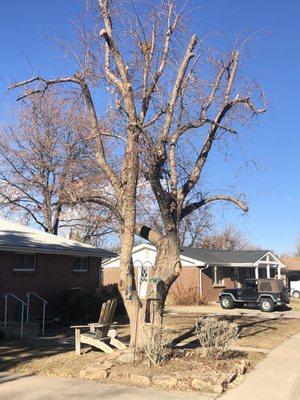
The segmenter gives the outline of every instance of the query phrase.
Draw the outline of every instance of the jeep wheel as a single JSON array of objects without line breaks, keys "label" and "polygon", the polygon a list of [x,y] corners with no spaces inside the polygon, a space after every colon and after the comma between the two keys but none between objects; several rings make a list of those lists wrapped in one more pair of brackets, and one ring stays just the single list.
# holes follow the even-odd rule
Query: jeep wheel
[{"label": "jeep wheel", "polygon": [[274,310],[275,306],[274,302],[269,298],[262,298],[259,303],[260,310],[263,312],[272,312]]},{"label": "jeep wheel", "polygon": [[229,296],[221,296],[220,303],[222,308],[225,309],[230,309],[234,308],[234,303],[233,299]]},{"label": "jeep wheel", "polygon": [[300,299],[300,292],[296,290],[293,292],[293,298],[296,299]]}]

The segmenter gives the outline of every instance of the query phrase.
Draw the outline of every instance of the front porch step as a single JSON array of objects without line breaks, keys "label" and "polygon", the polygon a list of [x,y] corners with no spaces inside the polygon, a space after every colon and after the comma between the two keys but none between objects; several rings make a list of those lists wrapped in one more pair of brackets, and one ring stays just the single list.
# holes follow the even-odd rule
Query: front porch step
[{"label": "front porch step", "polygon": [[[4,326],[4,322],[0,322],[0,330],[4,332],[5,336],[6,339],[17,338],[15,339],[20,338],[20,333],[21,325],[20,321],[8,321],[6,327]],[[40,335],[40,324],[37,322],[24,322],[23,329],[23,338],[27,338],[36,337]]]}]

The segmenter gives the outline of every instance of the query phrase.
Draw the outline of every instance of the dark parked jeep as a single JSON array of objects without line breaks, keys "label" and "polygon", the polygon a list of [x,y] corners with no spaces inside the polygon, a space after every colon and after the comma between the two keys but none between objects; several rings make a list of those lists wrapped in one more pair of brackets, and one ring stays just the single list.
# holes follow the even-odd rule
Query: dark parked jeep
[{"label": "dark parked jeep", "polygon": [[290,302],[290,296],[288,288],[284,284],[283,280],[279,279],[246,279],[242,288],[228,289],[223,289],[222,293],[219,296],[221,307],[225,309],[231,309],[235,307],[241,307],[245,304],[253,304],[258,305],[261,311],[266,312],[272,312],[276,306],[282,306]]}]

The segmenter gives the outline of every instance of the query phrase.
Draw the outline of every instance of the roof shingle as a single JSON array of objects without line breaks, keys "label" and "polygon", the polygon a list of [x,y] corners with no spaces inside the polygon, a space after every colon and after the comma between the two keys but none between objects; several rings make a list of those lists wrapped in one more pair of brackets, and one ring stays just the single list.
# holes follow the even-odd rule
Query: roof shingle
[{"label": "roof shingle", "polygon": [[90,245],[79,242],[48,233],[42,232],[14,222],[0,219],[0,250],[25,251],[31,251],[41,253],[64,254],[101,257],[102,258],[114,257],[117,254],[100,248],[96,248]]},{"label": "roof shingle", "polygon": [[208,264],[220,265],[234,263],[253,263],[265,255],[269,250],[241,250],[237,251],[223,250],[203,249],[199,248],[185,247],[182,250],[182,255],[201,261]]}]

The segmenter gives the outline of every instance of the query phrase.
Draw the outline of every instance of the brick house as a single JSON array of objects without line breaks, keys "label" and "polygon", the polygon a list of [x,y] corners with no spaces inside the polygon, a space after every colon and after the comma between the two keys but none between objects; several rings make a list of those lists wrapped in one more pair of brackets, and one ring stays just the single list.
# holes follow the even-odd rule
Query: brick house
[{"label": "brick house", "polygon": [[[182,249],[181,255],[182,271],[179,277],[173,285],[171,290],[179,290],[180,287],[188,288],[196,288],[199,293],[205,298],[209,300],[217,300],[219,294],[224,287],[232,288],[241,286],[246,278],[271,277],[281,277],[281,268],[284,268],[284,264],[271,251],[267,250],[229,251],[194,248],[187,247]],[[155,247],[148,244],[142,244],[134,247],[132,254],[133,264],[135,268],[138,289],[141,298],[145,297],[147,288],[148,278],[148,269],[154,265],[156,253]],[[110,284],[118,282],[119,272],[119,257],[115,257],[104,261],[102,267],[103,272],[102,275],[102,284]]]},{"label": "brick house", "polygon": [[[0,220],[0,314],[3,319],[4,312],[4,294],[11,293],[24,301],[28,292],[33,292],[47,301],[47,314],[55,314],[60,304],[60,293],[65,289],[76,287],[87,289],[97,289],[99,282],[99,274],[101,270],[101,259],[116,255],[114,253],[75,241],[33,229],[10,221]],[[13,296],[9,296],[8,302],[9,316],[13,320],[18,309],[18,303]],[[33,298],[31,310],[41,309],[42,305],[37,298]]]}]

